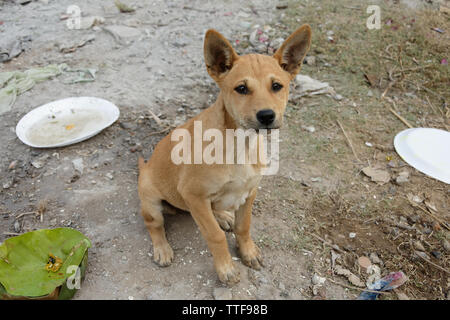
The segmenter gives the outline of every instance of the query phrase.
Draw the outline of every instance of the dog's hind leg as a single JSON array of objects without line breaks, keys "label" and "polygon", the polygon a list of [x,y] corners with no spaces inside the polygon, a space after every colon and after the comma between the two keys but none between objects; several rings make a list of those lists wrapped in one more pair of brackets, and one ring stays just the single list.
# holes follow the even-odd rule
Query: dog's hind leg
[{"label": "dog's hind leg", "polygon": [[161,199],[145,197],[146,198],[141,199],[141,212],[146,226],[150,234],[153,245],[153,260],[159,265],[163,267],[170,265],[173,259],[174,253],[166,238],[162,210]]}]

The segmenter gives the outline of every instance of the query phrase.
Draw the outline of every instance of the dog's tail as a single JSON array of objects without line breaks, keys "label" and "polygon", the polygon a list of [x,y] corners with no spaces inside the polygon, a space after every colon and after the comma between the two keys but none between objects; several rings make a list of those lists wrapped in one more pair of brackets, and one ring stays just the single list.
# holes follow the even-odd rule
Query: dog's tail
[{"label": "dog's tail", "polygon": [[139,171],[140,169],[141,171],[146,163],[143,157],[139,157],[138,162]]}]

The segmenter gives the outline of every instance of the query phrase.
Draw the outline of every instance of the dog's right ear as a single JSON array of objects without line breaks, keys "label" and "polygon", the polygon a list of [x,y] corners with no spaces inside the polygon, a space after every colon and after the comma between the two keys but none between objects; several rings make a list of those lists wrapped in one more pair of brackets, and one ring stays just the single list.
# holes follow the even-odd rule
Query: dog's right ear
[{"label": "dog's right ear", "polygon": [[291,79],[300,71],[303,60],[309,50],[311,43],[311,37],[312,35],[310,26],[305,24],[300,27],[288,37],[281,46],[275,53],[273,56],[278,62],[281,67],[291,75]]},{"label": "dog's right ear", "polygon": [[215,30],[211,29],[206,32],[204,43],[204,54],[207,70],[210,75],[216,82],[220,82],[227,73],[232,67],[234,63],[238,58],[238,56],[227,39]]}]

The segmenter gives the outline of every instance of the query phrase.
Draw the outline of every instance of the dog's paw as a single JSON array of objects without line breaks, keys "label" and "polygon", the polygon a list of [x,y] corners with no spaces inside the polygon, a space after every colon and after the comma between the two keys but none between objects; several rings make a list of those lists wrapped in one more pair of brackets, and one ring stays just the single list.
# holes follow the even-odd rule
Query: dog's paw
[{"label": "dog's paw", "polygon": [[153,257],[155,263],[162,267],[166,267],[170,265],[172,263],[174,255],[173,251],[171,247],[167,242],[166,244],[157,246],[154,246],[154,250]]},{"label": "dog's paw", "polygon": [[241,260],[245,265],[254,269],[259,270],[264,266],[261,251],[254,243],[255,242],[251,241],[244,245],[239,246],[239,251],[241,259]]},{"label": "dog's paw", "polygon": [[238,269],[232,261],[229,262],[229,263],[218,266],[216,266],[216,271],[221,282],[229,286],[231,286],[239,282],[240,280],[240,273]]},{"label": "dog's paw", "polygon": [[214,214],[221,228],[225,231],[229,231],[233,230],[235,220],[235,216],[234,213],[227,211],[215,211]]}]

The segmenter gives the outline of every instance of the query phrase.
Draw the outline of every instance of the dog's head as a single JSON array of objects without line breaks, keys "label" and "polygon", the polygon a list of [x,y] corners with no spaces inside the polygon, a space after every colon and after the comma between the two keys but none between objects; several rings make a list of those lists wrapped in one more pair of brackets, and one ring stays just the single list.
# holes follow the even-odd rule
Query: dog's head
[{"label": "dog's head", "polygon": [[254,54],[238,56],[228,41],[221,34],[214,30],[208,30],[205,36],[204,49],[205,61],[208,72],[220,87],[227,112],[234,119],[236,126],[246,129],[252,128],[257,130],[266,128],[271,129],[281,127],[285,108],[288,100],[290,82],[300,70],[304,58],[309,49],[311,40],[311,29],[309,25],[303,25],[289,36],[273,56]]}]

